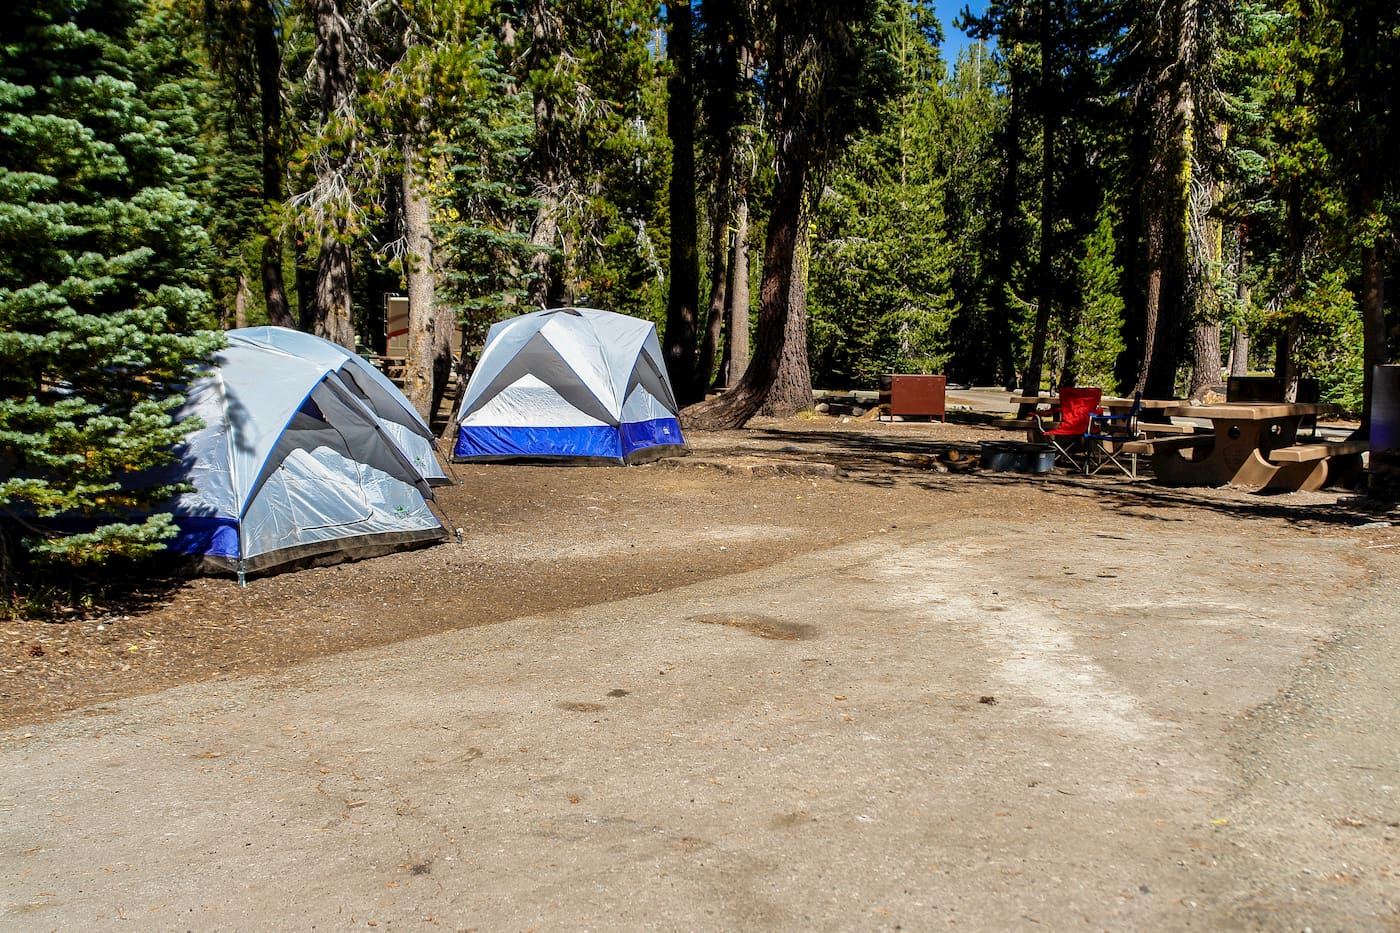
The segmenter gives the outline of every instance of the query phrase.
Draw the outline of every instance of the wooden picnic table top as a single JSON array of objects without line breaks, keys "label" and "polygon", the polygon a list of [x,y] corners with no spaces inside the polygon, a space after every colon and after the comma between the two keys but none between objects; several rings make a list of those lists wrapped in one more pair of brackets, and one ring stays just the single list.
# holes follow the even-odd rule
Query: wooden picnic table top
[{"label": "wooden picnic table top", "polygon": [[[1139,400],[1139,407],[1144,410],[1156,410],[1170,412],[1185,403],[1178,399],[1144,399]],[[1101,401],[1102,406],[1112,409],[1121,409],[1125,410],[1131,408],[1134,402],[1133,398],[1126,398],[1105,396]]]},{"label": "wooden picnic table top", "polygon": [[[1041,394],[1036,396],[1020,395],[1010,396],[1010,402],[1014,404],[1043,404],[1054,405],[1060,402],[1057,394]],[[1144,409],[1167,411],[1188,403],[1178,399],[1142,399],[1139,406]],[[1100,399],[1100,406],[1112,409],[1127,409],[1132,406],[1134,399],[1114,396],[1105,396]]]},{"label": "wooden picnic table top", "polygon": [[1259,421],[1336,414],[1336,406],[1324,403],[1220,403],[1193,405],[1187,401],[1170,410],[1170,414],[1187,417],[1223,420]]}]

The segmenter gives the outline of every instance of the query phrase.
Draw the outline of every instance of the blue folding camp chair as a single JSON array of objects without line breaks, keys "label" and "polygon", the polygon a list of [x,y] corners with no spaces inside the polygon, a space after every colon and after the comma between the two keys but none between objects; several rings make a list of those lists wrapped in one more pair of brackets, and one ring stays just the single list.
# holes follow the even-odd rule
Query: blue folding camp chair
[{"label": "blue folding camp chair", "polygon": [[1091,413],[1088,427],[1084,435],[1085,449],[1085,474],[1096,474],[1111,464],[1130,478],[1136,478],[1136,453],[1122,451],[1123,444],[1139,437],[1138,421],[1141,410],[1141,393],[1137,392],[1128,411],[1121,414]]}]

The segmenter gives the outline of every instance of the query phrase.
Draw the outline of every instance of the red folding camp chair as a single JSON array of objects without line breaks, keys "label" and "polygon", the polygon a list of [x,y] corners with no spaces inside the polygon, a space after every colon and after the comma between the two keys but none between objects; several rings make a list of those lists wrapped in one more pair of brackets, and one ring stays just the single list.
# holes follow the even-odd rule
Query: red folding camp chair
[{"label": "red folding camp chair", "polygon": [[1077,471],[1084,471],[1087,464],[1088,452],[1085,436],[1090,428],[1090,416],[1097,412],[1102,396],[1102,389],[1091,387],[1063,387],[1058,390],[1059,400],[1058,409],[1059,421],[1052,427],[1046,427],[1041,412],[1034,413],[1040,435],[1056,449],[1058,458],[1064,460]]}]

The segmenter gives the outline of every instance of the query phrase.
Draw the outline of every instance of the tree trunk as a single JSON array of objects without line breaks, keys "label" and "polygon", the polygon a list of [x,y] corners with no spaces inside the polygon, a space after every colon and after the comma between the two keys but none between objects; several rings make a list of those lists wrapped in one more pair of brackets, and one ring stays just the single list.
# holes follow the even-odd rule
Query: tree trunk
[{"label": "tree trunk", "polygon": [[695,111],[691,73],[693,15],[690,0],[669,0],[666,7],[669,28],[667,54],[671,69],[668,85],[667,119],[672,152],[669,192],[670,218],[670,271],[667,317],[663,339],[663,354],[673,388],[682,407],[704,398],[704,375],[696,372],[699,271],[695,191],[696,177],[694,150]]},{"label": "tree trunk", "polygon": [[403,393],[426,420],[431,420],[441,399],[451,366],[451,330],[453,323],[450,309],[435,302],[434,242],[432,237],[430,205],[418,164],[419,154],[413,143],[405,143],[402,181],[406,246],[408,254],[407,283],[409,314]]},{"label": "tree trunk", "polygon": [[1228,375],[1232,377],[1243,377],[1248,374],[1249,342],[1249,336],[1246,329],[1236,325],[1232,330],[1232,336]]},{"label": "tree trunk", "polygon": [[[526,302],[532,309],[559,307],[564,303],[564,278],[559,262],[560,216],[570,181],[564,153],[564,130],[551,89],[537,88],[533,103],[535,129],[530,166],[538,205],[529,235],[530,255],[527,271]],[[563,32],[561,5],[551,0],[531,0],[524,4],[528,34],[522,66],[530,73],[556,69],[565,50],[561,48]],[[518,39],[510,37],[512,46]]]},{"label": "tree trunk", "polygon": [[[995,258],[990,277],[994,284],[991,290],[992,324],[1000,366],[1000,382],[1013,389],[1017,380],[1016,362],[1018,354],[1012,326],[1013,316],[1010,288],[1014,267],[1020,254],[1018,230],[1020,192],[1020,171],[1022,159],[1021,136],[1023,117],[1024,76],[1018,68],[1010,68],[1008,75],[1008,105],[1002,178],[998,196],[998,237]],[[1020,417],[1028,416],[1031,406],[1022,406]]]},{"label": "tree trunk", "polygon": [[[1250,347],[1249,334],[1245,327],[1237,325],[1232,328],[1232,335],[1228,373],[1232,377],[1245,377],[1248,372]],[[1247,311],[1250,299],[1250,290],[1244,279],[1246,258],[1245,244],[1242,233],[1240,239],[1236,270],[1237,279],[1236,296],[1237,313],[1242,314]]]},{"label": "tree trunk", "polygon": [[323,238],[320,251],[317,257],[314,305],[316,312],[312,333],[353,351],[356,347],[356,337],[353,326],[351,284],[351,253],[347,238],[342,232],[345,226],[344,221],[339,221]]},{"label": "tree trunk", "polygon": [[729,285],[726,291],[724,362],[722,366],[722,385],[727,389],[732,388],[740,381],[749,364],[749,272],[748,227],[749,211],[747,185],[740,185],[735,197],[734,224],[734,241],[729,269]]},{"label": "tree trunk", "polygon": [[254,44],[259,83],[261,130],[261,168],[262,194],[265,210],[260,272],[269,322],[276,326],[295,327],[283,273],[283,254],[281,234],[271,216],[272,209],[283,201],[283,157],[282,55],[277,33],[277,23],[271,0],[258,0],[252,7]]},{"label": "tree trunk", "polygon": [[[783,328],[777,370],[759,410],[760,414],[772,417],[785,417],[813,408],[813,396],[807,345],[807,291],[810,251],[808,211],[804,208],[799,215],[788,261],[792,271],[787,275],[775,278],[773,304],[786,304],[786,313],[782,315]],[[764,330],[762,316],[760,322],[758,354],[763,355]],[[771,302],[765,294],[763,301],[765,307]],[[765,276],[764,291],[768,288],[769,280]]]},{"label": "tree trunk", "polygon": [[273,325],[291,328],[296,327],[296,320],[293,316],[283,274],[283,257],[282,242],[276,230],[270,226],[265,232],[261,250],[260,272],[269,323]]},{"label": "tree trunk", "polygon": [[700,394],[704,395],[715,377],[715,361],[721,332],[725,317],[730,249],[728,245],[733,155],[727,144],[721,158],[711,213],[711,234],[710,297],[705,329],[696,359],[695,374]]},{"label": "tree trunk", "polygon": [[1296,399],[1298,372],[1296,361],[1299,338],[1299,322],[1296,316],[1291,316],[1285,321],[1283,329],[1275,346],[1275,361],[1274,374],[1282,383],[1284,400],[1291,401]]},{"label": "tree trunk", "polygon": [[547,189],[536,196],[539,204],[531,229],[529,241],[532,248],[530,256],[527,292],[527,302],[534,309],[557,307],[560,303],[561,281],[555,269],[554,256],[558,238],[558,199],[553,189]]},{"label": "tree trunk", "polygon": [[251,290],[248,277],[246,272],[240,271],[238,278],[238,283],[234,299],[234,327],[243,328],[248,326],[247,307]]},{"label": "tree trunk", "polygon": [[1051,24],[1051,3],[1047,0],[1040,0],[1040,87],[1042,102],[1042,135],[1040,234],[1040,251],[1038,259],[1037,284],[1038,296],[1030,354],[1022,378],[1022,395],[1033,396],[1038,393],[1044,369],[1046,347],[1053,303],[1054,281],[1053,271],[1055,211],[1054,206],[1054,183],[1057,115],[1057,105],[1053,61],[1053,38]]},{"label": "tree trunk", "polygon": [[[1223,302],[1218,300],[1223,256],[1223,227],[1215,213],[1223,195],[1219,179],[1211,176],[1208,186],[1197,185],[1196,190],[1204,190],[1209,196],[1204,199],[1194,197],[1190,199],[1190,232],[1192,259],[1197,273],[1192,277],[1196,284],[1190,295],[1192,326],[1192,376],[1186,397],[1193,399],[1200,398],[1219,383],[1221,366],[1221,325],[1218,319]],[[1224,149],[1226,129],[1222,123],[1216,123],[1212,135],[1215,146],[1220,150]],[[1192,173],[1200,171],[1204,166],[1193,164]]]},{"label": "tree trunk", "polygon": [[1221,330],[1219,323],[1209,322],[1201,322],[1194,325],[1192,335],[1193,365],[1191,382],[1186,394],[1188,399],[1198,400],[1219,383],[1221,352],[1220,342]]},{"label": "tree trunk", "polygon": [[1175,393],[1175,380],[1187,315],[1185,291],[1188,231],[1185,224],[1189,208],[1190,159],[1194,141],[1194,117],[1193,64],[1196,59],[1196,0],[1179,0],[1163,5],[1158,13],[1169,20],[1161,28],[1162,51],[1152,90],[1150,153],[1144,190],[1146,233],[1147,296],[1144,312],[1144,354],[1135,389],[1151,397],[1169,398]]},{"label": "tree trunk", "polygon": [[736,386],[724,395],[686,408],[681,413],[684,426],[707,431],[739,427],[760,411],[780,417],[811,408],[812,399],[806,342],[807,213],[804,209],[809,154],[804,141],[792,126],[780,123],[776,176],[765,251],[759,320],[753,359]]},{"label": "tree trunk", "polygon": [[[1381,243],[1378,238],[1361,247],[1361,302],[1363,337],[1363,408],[1356,438],[1370,438],[1375,367],[1388,362],[1384,293],[1385,266]],[[1376,196],[1368,178],[1364,183],[1359,203],[1359,216],[1369,219],[1376,208]]]},{"label": "tree trunk", "polygon": [[[323,230],[317,258],[313,333],[354,351],[356,344],[351,303],[351,250],[346,214],[350,205],[332,203],[323,208],[332,213]],[[320,114],[322,126],[351,109],[354,95],[354,75],[345,33],[345,24],[335,0],[315,0],[314,11],[317,42],[316,55]],[[335,151],[322,153],[317,165],[318,173],[333,175],[341,169],[346,156],[337,146]]]}]

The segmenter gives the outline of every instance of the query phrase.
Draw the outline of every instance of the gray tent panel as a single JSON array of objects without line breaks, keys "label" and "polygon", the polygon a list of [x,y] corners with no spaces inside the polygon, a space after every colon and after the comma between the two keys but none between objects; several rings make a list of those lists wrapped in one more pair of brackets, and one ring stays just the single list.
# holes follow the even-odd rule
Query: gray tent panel
[{"label": "gray tent panel", "polygon": [[597,421],[614,426],[618,424],[618,417],[586,386],[577,373],[542,332],[536,332],[497,373],[493,379],[458,417],[459,422],[484,407],[504,390],[526,376],[533,376],[551,388],[572,406]]}]

